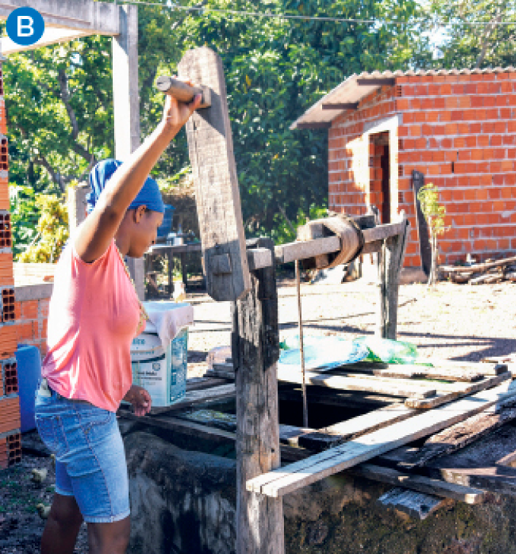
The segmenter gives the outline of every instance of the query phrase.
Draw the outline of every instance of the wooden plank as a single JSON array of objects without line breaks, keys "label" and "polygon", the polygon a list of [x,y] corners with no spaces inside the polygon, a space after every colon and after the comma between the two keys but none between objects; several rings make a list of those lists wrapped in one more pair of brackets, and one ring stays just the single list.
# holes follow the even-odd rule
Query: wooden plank
[{"label": "wooden plank", "polygon": [[480,392],[475,395],[418,415],[348,442],[343,445],[313,456],[302,462],[296,463],[252,479],[247,482],[247,489],[270,496],[279,497],[379,455],[383,453],[443,429],[478,413],[515,392],[508,392],[510,383],[506,382],[494,389]]},{"label": "wooden plank", "polygon": [[408,515],[413,519],[422,520],[426,519],[430,514],[449,504],[449,500],[443,499],[430,494],[410,491],[401,487],[396,487],[380,497],[377,501],[382,505],[391,507]]},{"label": "wooden plank", "polygon": [[[193,113],[186,126],[192,170],[196,191],[196,199],[208,294],[217,301],[234,300],[242,297],[251,287],[246,250],[246,245],[242,219],[240,196],[236,168],[233,151],[233,144],[227,104],[226,89],[221,58],[212,50],[206,47],[202,47],[186,52],[178,66],[179,75],[189,77],[193,82],[200,83],[212,90],[212,107]],[[231,273],[222,273],[215,275],[212,270],[212,258],[226,253],[230,259]]]},{"label": "wooden plank", "polygon": [[403,469],[411,470],[417,467],[421,467],[425,465],[431,460],[460,449],[478,440],[510,421],[516,419],[516,407],[510,407],[504,408],[497,412],[493,406],[487,410],[462,422],[456,424],[430,437],[412,458],[410,461],[399,464]]},{"label": "wooden plank", "polygon": [[356,82],[358,86],[393,86],[397,80],[394,78],[389,78],[385,77],[383,78],[359,78]]},{"label": "wooden plank", "polygon": [[428,464],[427,469],[431,476],[442,478],[448,482],[477,487],[496,493],[516,495],[516,468],[500,465],[500,461],[516,451],[516,428],[509,424],[502,427],[484,437],[480,440],[454,453],[435,459]]},{"label": "wooden plank", "polygon": [[276,262],[280,264],[287,263],[297,260],[309,259],[319,255],[337,252],[340,250],[340,239],[335,236],[331,236],[307,241],[299,241],[276,246],[274,250]]},{"label": "wooden plank", "polygon": [[[457,387],[454,391],[443,392],[432,397],[420,399],[416,398],[408,398],[405,402],[406,407],[421,409],[430,409],[453,401],[454,400],[479,391],[495,386],[504,381],[511,380],[513,375],[509,372],[506,372],[493,377],[489,377],[471,384],[461,389]],[[445,391],[442,387],[441,390]]]},{"label": "wooden plank", "polygon": [[468,266],[440,266],[439,270],[444,272],[451,273],[457,272],[460,273],[468,272],[472,273],[484,271],[487,269],[503,266],[505,265],[516,264],[516,257],[511,257],[491,262],[487,262],[479,264],[475,264]]},{"label": "wooden plank", "polygon": [[[314,385],[342,390],[352,390],[385,394],[404,397],[413,397],[419,399],[436,396],[436,386],[423,384],[425,382],[416,383],[409,380],[391,379],[387,378],[383,379],[369,378],[360,376],[352,377],[347,377],[325,373],[319,373],[312,371],[305,371],[305,377],[307,385]],[[302,374],[300,370],[294,370],[281,365],[278,368],[278,381],[302,384]]]},{"label": "wooden plank", "polygon": [[467,370],[476,371],[480,370],[485,375],[498,375],[509,370],[506,363],[490,363],[449,360],[445,360],[438,358],[431,357],[429,358],[420,359],[421,362],[432,363],[435,368],[454,371],[459,370]]},{"label": "wooden plank", "polygon": [[174,411],[201,404],[205,402],[222,399],[234,397],[236,392],[235,384],[226,384],[202,390],[194,390],[186,393],[185,398],[168,407],[157,407],[151,408],[151,415]]},{"label": "wooden plank", "polygon": [[388,369],[375,369],[370,371],[375,375],[396,378],[403,378],[407,379],[416,378],[436,379],[461,382],[475,382],[484,378],[484,374],[479,367],[479,371],[456,369],[458,370],[448,371],[443,369],[420,365],[403,365],[389,364]]},{"label": "wooden plank", "polygon": [[393,235],[386,235],[382,249],[378,256],[378,286],[379,298],[376,309],[377,319],[375,336],[396,340],[397,336],[397,320],[399,277],[403,263],[409,227],[409,223],[404,214],[401,222],[393,224],[380,226],[363,232],[365,240],[369,242],[369,236],[375,233],[374,240],[378,240],[378,232],[385,234],[391,229]]},{"label": "wooden plank", "polygon": [[[279,352],[278,307],[275,268],[271,266],[252,273],[250,290],[236,302],[232,303],[232,358],[236,374],[236,403],[237,437],[236,448],[237,470],[237,499],[236,516],[237,538],[236,550],[238,554],[248,553],[259,554],[279,554],[284,552],[284,524],[282,500],[264,497],[246,489],[246,482],[256,476],[279,467],[281,463],[279,428],[278,388],[276,371]],[[267,248],[272,255],[274,244],[270,238],[247,242],[247,248]]]},{"label": "wooden plank", "polygon": [[225,384],[224,380],[216,378],[197,377],[193,378],[187,379],[186,388],[187,392],[195,390],[210,388],[216,386]]},{"label": "wooden plank", "polygon": [[418,410],[408,408],[401,403],[396,403],[350,419],[318,430],[314,432],[301,435],[298,440],[300,446],[316,451],[318,451],[341,444],[346,440],[353,439],[385,427],[391,424],[401,421],[418,414]]},{"label": "wooden plank", "polygon": [[354,110],[358,107],[358,103],[354,102],[356,103],[324,103],[321,105],[321,109],[324,110]]},{"label": "wooden plank", "polygon": [[[343,371],[339,368],[330,372],[320,372],[316,369],[312,370],[316,373],[346,377],[359,379],[375,383],[386,382],[390,383],[395,380],[401,383],[413,385],[415,387],[421,387],[425,389],[435,390],[439,393],[447,393],[456,392],[468,394],[483,389],[480,383],[468,381],[458,382],[443,382],[443,380],[435,380],[431,378],[425,379],[418,378],[418,379],[413,378],[413,374],[409,373],[404,377],[401,371],[395,376],[388,375],[388,370],[373,370],[373,375],[366,375],[347,371]],[[475,387],[481,386],[479,389]]]},{"label": "wooden plank", "polygon": [[365,243],[373,242],[379,240],[383,240],[392,237],[397,236],[403,233],[405,229],[407,224],[405,220],[394,223],[379,225],[373,228],[361,230],[363,234]]},{"label": "wooden plank", "polygon": [[347,471],[351,474],[373,480],[394,485],[399,486],[420,492],[438,496],[444,498],[449,498],[469,504],[473,505],[483,503],[486,497],[485,491],[478,489],[452,484],[440,480],[417,475],[408,475],[393,469],[387,468],[372,464],[360,464]]}]

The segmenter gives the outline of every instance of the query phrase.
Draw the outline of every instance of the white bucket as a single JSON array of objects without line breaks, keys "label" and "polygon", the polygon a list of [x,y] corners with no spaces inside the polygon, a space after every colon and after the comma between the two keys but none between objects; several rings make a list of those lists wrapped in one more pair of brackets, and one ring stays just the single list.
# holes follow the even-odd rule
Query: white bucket
[{"label": "white bucket", "polygon": [[[148,391],[152,399],[152,407],[168,407],[186,396],[188,327],[183,327],[171,342],[165,348],[157,333],[152,331],[156,330],[152,324],[148,324],[146,330],[134,339],[131,348],[131,355],[133,379],[133,384],[141,386]],[[170,308],[185,306],[171,303]]]}]

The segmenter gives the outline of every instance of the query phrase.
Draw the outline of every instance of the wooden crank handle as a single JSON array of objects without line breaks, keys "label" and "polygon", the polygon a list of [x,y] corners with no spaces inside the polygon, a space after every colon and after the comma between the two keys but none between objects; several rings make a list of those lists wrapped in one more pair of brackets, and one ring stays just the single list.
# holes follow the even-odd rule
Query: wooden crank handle
[{"label": "wooden crank handle", "polygon": [[159,76],[156,82],[156,87],[159,91],[172,96],[181,102],[189,103],[194,100],[195,95],[200,94],[202,95],[201,103],[198,109],[206,108],[211,106],[211,90],[207,87],[200,86],[198,87],[193,87],[178,79],[167,76]]}]

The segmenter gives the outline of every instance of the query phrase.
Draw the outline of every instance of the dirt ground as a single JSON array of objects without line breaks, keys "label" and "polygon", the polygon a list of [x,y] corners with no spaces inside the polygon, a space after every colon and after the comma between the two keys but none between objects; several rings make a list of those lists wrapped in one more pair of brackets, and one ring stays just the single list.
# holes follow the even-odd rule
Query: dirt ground
[{"label": "dirt ground", "polygon": [[[485,357],[507,355],[516,351],[515,325],[516,283],[506,282],[500,284],[475,286],[441,283],[433,290],[427,291],[421,283],[400,286],[398,321],[398,338],[416,344],[421,358],[438,357],[446,359],[478,361]],[[34,554],[39,551],[38,546],[44,523],[38,514],[36,507],[39,503],[50,504],[54,485],[54,474],[50,457],[35,457],[36,438],[32,432],[23,442],[24,447],[33,447],[25,450],[22,464],[0,472],[0,554]],[[375,306],[378,293],[376,287],[361,280],[340,285],[302,284],[304,331],[306,335],[338,335],[349,338],[373,334],[376,320]],[[230,303],[214,303],[205,294],[189,295],[187,301],[193,303],[196,323],[189,332],[189,376],[202,375],[206,369],[205,358],[210,348],[230,344]],[[281,338],[297,333],[297,306],[296,291],[293,281],[285,280],[279,284],[279,310]],[[41,486],[31,482],[31,470],[35,467],[48,469],[48,477]],[[85,554],[87,550],[85,530],[82,530],[75,554]]]}]

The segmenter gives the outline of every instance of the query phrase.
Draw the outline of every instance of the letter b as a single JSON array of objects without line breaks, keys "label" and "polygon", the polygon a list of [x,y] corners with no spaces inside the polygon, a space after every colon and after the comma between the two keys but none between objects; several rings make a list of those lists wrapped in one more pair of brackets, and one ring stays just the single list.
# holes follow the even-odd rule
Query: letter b
[{"label": "letter b", "polygon": [[31,37],[34,33],[34,21],[32,17],[28,16],[19,16],[17,19],[17,33],[19,37]]},{"label": "letter b", "polygon": [[6,26],[7,35],[12,41],[19,45],[28,46],[35,44],[40,40],[44,32],[45,26],[43,18],[39,12],[33,8],[27,7],[20,7],[11,12],[7,19]]}]

